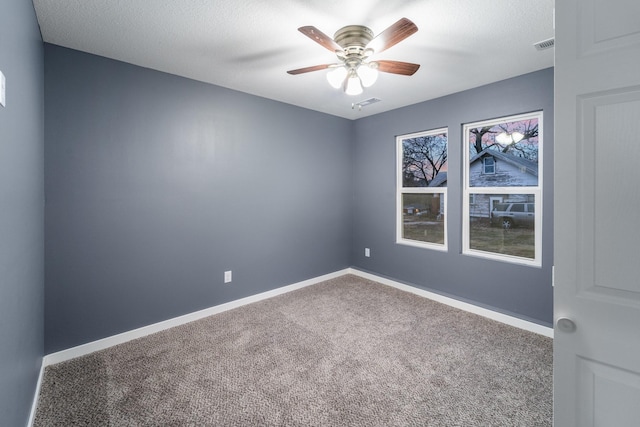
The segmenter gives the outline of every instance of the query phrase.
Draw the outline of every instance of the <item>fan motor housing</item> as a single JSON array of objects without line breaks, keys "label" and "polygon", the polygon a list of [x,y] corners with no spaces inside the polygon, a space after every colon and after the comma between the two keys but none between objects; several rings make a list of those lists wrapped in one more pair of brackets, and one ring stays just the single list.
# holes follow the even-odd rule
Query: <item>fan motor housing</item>
[{"label": "fan motor housing", "polygon": [[342,28],[337,31],[334,36],[335,42],[346,50],[351,47],[359,47],[364,49],[369,42],[374,38],[373,32],[368,27],[357,25],[350,25]]}]

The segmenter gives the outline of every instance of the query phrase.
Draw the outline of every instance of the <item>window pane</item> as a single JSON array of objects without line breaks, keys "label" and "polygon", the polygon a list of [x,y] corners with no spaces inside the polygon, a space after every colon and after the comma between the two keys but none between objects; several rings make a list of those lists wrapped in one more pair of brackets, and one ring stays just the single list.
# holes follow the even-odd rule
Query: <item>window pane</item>
[{"label": "window pane", "polygon": [[470,236],[469,243],[470,249],[531,259],[535,259],[535,215],[534,210],[535,196],[530,194],[475,194],[475,206],[470,206],[469,223]]},{"label": "window pane", "polygon": [[445,205],[444,194],[439,193],[431,194],[414,194],[404,193],[402,197],[402,238],[412,240],[431,243],[444,244],[444,207]]},{"label": "window pane", "polygon": [[468,174],[470,187],[495,187],[538,186],[538,165],[539,145],[538,130],[539,126],[538,117],[522,120],[510,121],[489,125],[468,128],[466,137],[468,141],[469,157],[469,169]]},{"label": "window pane", "polygon": [[447,155],[447,131],[434,134],[428,134],[402,139],[402,187],[446,187]]}]

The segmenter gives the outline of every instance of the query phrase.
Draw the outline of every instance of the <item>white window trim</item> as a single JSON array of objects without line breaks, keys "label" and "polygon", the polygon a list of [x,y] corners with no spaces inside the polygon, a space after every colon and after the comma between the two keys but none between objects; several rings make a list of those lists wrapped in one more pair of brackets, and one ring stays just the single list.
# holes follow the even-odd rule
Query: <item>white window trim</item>
[{"label": "white window trim", "polygon": [[[448,127],[407,134],[396,136],[396,236],[396,243],[404,245],[435,250],[448,252],[448,216],[447,211],[448,199],[446,187],[403,187],[402,171],[402,163],[403,155],[402,140],[424,136],[435,135],[443,133],[447,135],[447,151],[448,149]],[[444,198],[442,203],[443,207],[443,219],[444,235],[443,244],[429,242],[425,242],[403,238],[403,215],[402,194],[440,194],[440,197]]]},{"label": "white window trim", "polygon": [[[463,194],[462,241],[462,254],[466,255],[501,261],[536,267],[542,267],[542,249],[543,175],[543,110],[530,113],[503,117],[492,120],[463,124]],[[530,119],[538,118],[538,185],[522,187],[469,187],[469,129],[485,126],[491,126],[506,122],[511,122]],[[535,214],[534,227],[535,231],[534,242],[534,255],[533,259],[478,250],[470,248],[470,207],[469,200],[471,194],[493,194],[497,195],[526,194],[533,195],[535,199]]]}]

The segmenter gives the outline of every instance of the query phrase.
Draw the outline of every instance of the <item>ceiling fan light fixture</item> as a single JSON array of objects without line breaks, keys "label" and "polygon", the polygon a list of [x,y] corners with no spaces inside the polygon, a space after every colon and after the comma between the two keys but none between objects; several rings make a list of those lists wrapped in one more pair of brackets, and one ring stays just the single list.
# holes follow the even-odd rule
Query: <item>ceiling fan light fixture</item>
[{"label": "ceiling fan light fixture", "polygon": [[363,90],[362,84],[360,79],[355,69],[349,71],[349,75],[345,82],[344,90],[347,95],[358,95],[362,94]]},{"label": "ceiling fan light fixture", "polygon": [[503,132],[497,135],[495,139],[498,143],[507,145],[519,142],[520,141],[524,138],[524,134],[516,131],[512,133]]},{"label": "ceiling fan light fixture", "polygon": [[363,86],[368,87],[372,86],[376,81],[378,77],[377,63],[373,62],[369,63],[364,63],[359,66],[357,70],[357,73],[361,80]]},{"label": "ceiling fan light fixture", "polygon": [[337,89],[341,88],[348,74],[346,68],[342,66],[338,66],[329,71],[326,76],[328,81],[331,86]]},{"label": "ceiling fan light fixture", "polygon": [[503,144],[507,144],[510,140],[506,133],[507,132],[502,132],[495,137],[495,140],[499,143]]},{"label": "ceiling fan light fixture", "polygon": [[502,132],[495,137],[495,139],[498,143],[505,144],[510,144],[512,141],[510,137],[506,132]]},{"label": "ceiling fan light fixture", "polygon": [[416,72],[421,65],[399,61],[389,60],[381,60],[369,61],[369,57],[384,51],[405,39],[417,31],[417,26],[407,18],[402,18],[374,37],[373,32],[367,27],[360,25],[349,25],[338,30],[332,39],[321,31],[312,26],[304,26],[297,29],[303,34],[326,49],[334,52],[340,63],[330,64],[323,64],[286,71],[291,75],[297,75],[320,70],[329,70],[326,76],[328,81],[333,88],[342,88],[348,95],[360,95],[363,91],[363,87],[370,87],[376,82],[379,72],[410,76]]},{"label": "ceiling fan light fixture", "polygon": [[511,137],[514,143],[516,143],[520,141],[524,138],[524,134],[516,131],[511,134]]}]

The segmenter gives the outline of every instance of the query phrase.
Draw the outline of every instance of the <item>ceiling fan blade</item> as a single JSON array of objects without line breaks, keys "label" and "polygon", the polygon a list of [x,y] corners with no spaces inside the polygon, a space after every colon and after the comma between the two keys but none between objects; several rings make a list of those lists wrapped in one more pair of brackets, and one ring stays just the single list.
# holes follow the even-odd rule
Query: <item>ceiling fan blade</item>
[{"label": "ceiling fan blade", "polygon": [[404,75],[411,76],[419,69],[420,65],[416,64],[398,61],[384,60],[375,61],[378,65],[378,70],[382,72]]},{"label": "ceiling fan blade", "polygon": [[321,70],[326,69],[335,64],[321,64],[323,65],[318,65],[297,69],[287,71],[288,74],[294,75]]},{"label": "ceiling fan blade", "polygon": [[373,49],[375,53],[379,53],[393,46],[419,30],[413,22],[406,18],[402,18],[379,34],[372,40],[368,43],[367,48]]},{"label": "ceiling fan blade", "polygon": [[342,51],[342,47],[339,45],[331,38],[313,26],[306,26],[298,28],[298,30],[305,35],[327,49],[333,52]]}]

